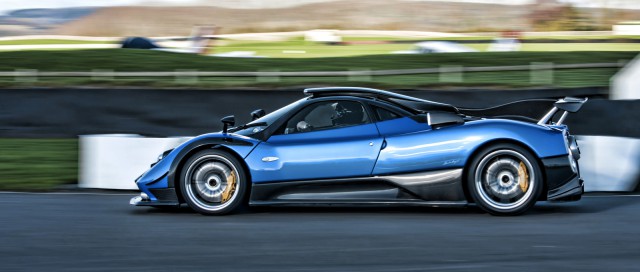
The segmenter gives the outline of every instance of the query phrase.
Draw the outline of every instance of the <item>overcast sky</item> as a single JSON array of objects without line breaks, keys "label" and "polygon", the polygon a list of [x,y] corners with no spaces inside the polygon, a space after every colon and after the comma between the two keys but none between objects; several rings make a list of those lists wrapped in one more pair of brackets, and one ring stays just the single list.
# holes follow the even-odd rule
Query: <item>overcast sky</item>
[{"label": "overcast sky", "polygon": [[[294,3],[306,3],[328,1],[326,0],[226,0],[105,0],[39,0],[35,1],[23,0],[0,0],[0,14],[10,10],[33,8],[54,8],[84,6],[108,6],[131,5],[193,5],[202,4],[229,7],[235,7],[241,4],[242,6],[252,8],[263,8],[283,6],[288,6]],[[581,6],[586,6],[595,7],[605,5],[612,7],[640,9],[640,0],[562,0],[560,1],[576,3]],[[532,2],[534,0],[439,0],[439,1],[462,2],[492,3],[511,4],[524,4]],[[409,0],[412,1],[434,1],[432,0]]]}]

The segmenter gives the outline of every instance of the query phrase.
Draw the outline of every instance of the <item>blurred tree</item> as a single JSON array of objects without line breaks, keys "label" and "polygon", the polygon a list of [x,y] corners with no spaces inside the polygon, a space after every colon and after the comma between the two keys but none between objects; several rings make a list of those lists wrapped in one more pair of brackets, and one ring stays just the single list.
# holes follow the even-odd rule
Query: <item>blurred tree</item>
[{"label": "blurred tree", "polygon": [[590,14],[584,13],[570,4],[565,4],[559,3],[555,0],[537,0],[534,7],[529,15],[529,19],[532,27],[535,31],[586,31],[601,30],[593,20]]}]

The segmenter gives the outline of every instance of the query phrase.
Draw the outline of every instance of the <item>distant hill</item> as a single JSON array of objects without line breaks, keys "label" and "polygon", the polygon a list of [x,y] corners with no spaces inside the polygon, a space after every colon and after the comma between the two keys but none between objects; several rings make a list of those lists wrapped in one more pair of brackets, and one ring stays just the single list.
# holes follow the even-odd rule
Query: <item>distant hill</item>
[{"label": "distant hill", "polygon": [[524,18],[528,11],[526,6],[464,3],[420,2],[393,0],[343,0],[329,2],[315,3],[290,7],[266,9],[233,9],[207,6],[197,7],[113,7],[103,8],[79,20],[62,25],[53,31],[57,34],[107,36],[129,36],[136,35],[143,36],[188,35],[193,25],[204,24],[214,24],[221,27],[223,33],[303,30],[318,28],[359,29],[451,31],[500,29],[506,28],[525,29],[529,26]]},{"label": "distant hill", "polygon": [[[304,30],[321,28],[336,29],[412,30],[453,32],[460,31],[470,31],[531,30],[531,21],[528,17],[534,7],[529,5],[510,5],[390,0],[337,0],[267,9],[229,8],[207,6],[197,7],[115,7],[103,8],[79,20],[67,23],[56,28],[53,32],[58,34],[102,36],[163,36],[188,35],[193,25],[220,25],[222,33],[257,32]],[[639,18],[640,11],[607,10],[605,14],[600,9],[580,9],[586,16],[578,19],[598,22],[606,28],[610,27],[598,17],[607,14],[617,20]],[[615,16],[611,16],[611,12],[615,12]]]},{"label": "distant hill", "polygon": [[340,0],[273,0],[269,1],[261,0],[197,0],[190,2],[192,6],[212,6],[225,8],[242,9],[255,9],[278,8],[290,7],[297,6],[314,3],[323,3],[335,1],[342,1]]},{"label": "distant hill", "polygon": [[80,7],[76,8],[42,9],[25,9],[12,11],[5,15],[0,16],[0,36],[33,34],[44,34],[61,24],[78,19],[91,14],[98,8]]},{"label": "distant hill", "polygon": [[[214,0],[201,0],[202,6],[135,6],[91,8],[45,9],[17,10],[6,16],[0,16],[0,35],[9,35],[13,33],[78,35],[91,36],[184,36],[189,35],[194,25],[215,25],[221,27],[221,33],[263,32],[304,30],[321,28],[328,29],[418,30],[425,31],[458,32],[477,32],[511,30],[532,31],[531,16],[534,5],[512,5],[392,0],[304,0],[300,2],[293,0],[287,0],[276,5],[272,3],[265,9],[258,8],[266,1],[215,0],[217,4],[227,6],[243,4],[242,8],[230,8],[211,6]],[[597,24],[600,29],[611,29],[607,20],[637,20],[640,16],[640,10],[610,10],[580,8],[578,17],[574,12],[574,20]],[[543,19],[556,18],[556,14],[547,12],[543,10],[536,15]],[[549,5],[560,5],[554,0]]]}]

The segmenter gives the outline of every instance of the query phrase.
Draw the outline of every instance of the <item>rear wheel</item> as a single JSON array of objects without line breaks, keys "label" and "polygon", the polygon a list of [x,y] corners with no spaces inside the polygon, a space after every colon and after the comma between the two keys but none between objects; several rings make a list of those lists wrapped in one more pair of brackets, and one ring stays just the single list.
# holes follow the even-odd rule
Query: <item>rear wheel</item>
[{"label": "rear wheel", "polygon": [[201,214],[212,215],[220,215],[229,213],[235,210],[244,200],[248,184],[247,178],[240,162],[233,156],[227,152],[221,150],[211,149],[206,149],[195,154],[187,160],[181,174],[180,190],[185,201],[190,207]]},{"label": "rear wheel", "polygon": [[473,159],[467,172],[467,184],[471,196],[478,206],[489,213],[496,215],[517,215],[525,212],[535,204],[541,193],[543,185],[541,170],[534,156],[525,149],[513,144],[497,144],[483,150]]}]

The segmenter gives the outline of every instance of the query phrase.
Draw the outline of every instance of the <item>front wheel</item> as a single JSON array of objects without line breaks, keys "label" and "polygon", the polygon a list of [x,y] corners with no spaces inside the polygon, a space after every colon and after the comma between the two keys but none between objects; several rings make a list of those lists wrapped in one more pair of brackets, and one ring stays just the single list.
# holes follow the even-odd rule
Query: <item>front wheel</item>
[{"label": "front wheel", "polygon": [[227,152],[220,150],[212,149],[208,149],[196,153],[187,160],[181,172],[181,178],[180,189],[185,202],[193,209],[201,214],[210,215],[220,215],[230,213],[240,205],[244,200],[248,184],[246,176],[241,163],[233,156]]},{"label": "front wheel", "polygon": [[497,144],[484,149],[473,159],[467,172],[467,184],[471,197],[480,208],[494,215],[517,215],[525,212],[535,204],[541,193],[543,185],[542,173],[536,159],[530,152],[516,145],[508,144]]}]

